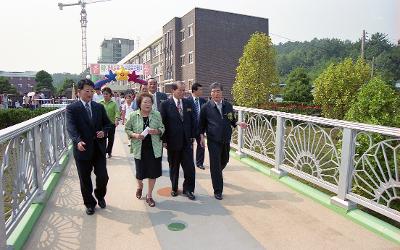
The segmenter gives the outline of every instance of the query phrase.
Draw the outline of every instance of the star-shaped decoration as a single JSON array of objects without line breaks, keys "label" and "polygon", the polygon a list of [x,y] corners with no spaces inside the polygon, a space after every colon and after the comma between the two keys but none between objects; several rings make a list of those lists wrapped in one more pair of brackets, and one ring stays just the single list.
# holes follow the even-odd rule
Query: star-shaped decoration
[{"label": "star-shaped decoration", "polygon": [[114,74],[111,70],[109,70],[109,74],[104,76],[111,81],[116,81],[116,76],[118,75]]},{"label": "star-shaped decoration", "polygon": [[129,71],[127,70],[123,67],[120,68],[120,69],[116,71],[117,77],[116,79],[119,80],[123,81],[128,80],[128,77]]},{"label": "star-shaped decoration", "polygon": [[130,82],[134,82],[142,84],[147,84],[147,82],[139,78],[139,74],[138,76],[135,71],[132,71],[132,73],[128,74],[128,81]]}]

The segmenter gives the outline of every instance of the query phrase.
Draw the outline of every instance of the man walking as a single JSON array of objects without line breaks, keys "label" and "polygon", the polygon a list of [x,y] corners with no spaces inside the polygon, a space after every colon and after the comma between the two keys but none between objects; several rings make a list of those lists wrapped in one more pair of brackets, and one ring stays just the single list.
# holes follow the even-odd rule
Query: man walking
[{"label": "man walking", "polygon": [[222,201],[223,183],[223,178],[222,171],[226,166],[229,160],[230,143],[232,132],[232,127],[241,126],[242,128],[246,128],[247,124],[243,122],[238,123],[231,104],[223,99],[222,91],[223,91],[222,85],[218,83],[214,83],[210,85],[211,91],[211,100],[206,103],[201,109],[200,114],[200,126],[201,146],[205,146],[205,132],[207,136],[207,143],[210,160],[210,169],[215,198]]},{"label": "man walking", "polygon": [[[111,123],[107,116],[105,109],[102,105],[92,101],[94,84],[91,80],[83,79],[78,82],[78,89],[80,100],[67,106],[67,131],[73,143],[73,153],[75,160],[80,181],[80,186],[84,204],[86,207],[86,214],[91,215],[95,213],[95,207],[97,203],[102,208],[106,208],[106,202],[104,198],[106,194],[106,189],[109,178],[106,167],[106,151],[105,136],[111,127]],[[96,176],[96,187],[94,191],[97,202],[93,196],[93,189],[91,177],[91,173],[93,169]]]},{"label": "man walking", "polygon": [[192,103],[188,100],[183,98],[185,90],[185,86],[183,82],[178,82],[171,85],[173,96],[161,104],[161,113],[162,119],[165,129],[162,139],[167,148],[168,160],[170,168],[170,178],[172,186],[171,196],[176,197],[178,193],[179,168],[181,164],[184,173],[183,194],[185,195],[191,200],[195,199],[194,193],[195,183],[195,169],[193,159],[193,149],[192,144],[196,134],[196,120]]},{"label": "man walking", "polygon": [[149,78],[148,81],[148,87],[149,93],[153,95],[153,110],[160,111],[162,102],[168,99],[167,95],[166,94],[162,92],[158,92],[158,86],[157,81],[153,78]]},{"label": "man walking", "polygon": [[[199,126],[200,114],[201,107],[207,102],[206,99],[202,98],[202,87],[203,86],[198,83],[194,83],[192,86],[192,94],[188,98],[192,103],[193,105],[196,118],[196,125]],[[196,157],[195,162],[197,167],[203,170],[205,169],[204,166],[204,158],[205,148],[201,146],[200,147],[200,142],[201,138],[199,133],[197,133],[196,136]]]}]

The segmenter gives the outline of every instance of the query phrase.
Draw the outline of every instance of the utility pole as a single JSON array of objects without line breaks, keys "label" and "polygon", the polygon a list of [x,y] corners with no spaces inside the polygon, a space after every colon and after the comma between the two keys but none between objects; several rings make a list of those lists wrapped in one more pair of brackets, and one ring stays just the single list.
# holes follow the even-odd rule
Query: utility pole
[{"label": "utility pole", "polygon": [[361,58],[364,59],[365,59],[364,52],[365,48],[365,44],[366,34],[365,30],[363,30],[361,42]]},{"label": "utility pole", "polygon": [[373,77],[374,71],[374,57],[372,57],[371,68],[371,79]]}]

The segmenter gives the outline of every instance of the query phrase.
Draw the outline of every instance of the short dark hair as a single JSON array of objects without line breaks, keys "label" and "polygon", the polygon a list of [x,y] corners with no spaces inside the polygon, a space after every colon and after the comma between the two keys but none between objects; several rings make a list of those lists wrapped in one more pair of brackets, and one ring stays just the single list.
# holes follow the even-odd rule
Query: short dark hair
[{"label": "short dark hair", "polygon": [[82,79],[78,82],[77,87],[78,89],[82,90],[84,87],[86,85],[91,87],[94,88],[94,83],[89,79],[84,78],[86,79]]},{"label": "short dark hair", "polygon": [[210,89],[210,90],[215,89],[221,89],[219,90],[223,91],[223,87],[220,83],[216,82],[212,83],[211,82]]},{"label": "short dark hair", "polygon": [[112,88],[106,87],[102,89],[102,93],[107,92],[112,95],[113,95],[113,93],[111,89]]},{"label": "short dark hair", "polygon": [[198,83],[194,83],[192,86],[192,92],[197,91],[201,86],[202,88],[202,85]]},{"label": "short dark hair", "polygon": [[174,90],[178,89],[178,85],[183,84],[185,84],[181,81],[178,81],[171,83],[171,85],[170,85],[172,90],[174,91]]},{"label": "short dark hair", "polygon": [[154,80],[157,84],[157,80],[155,78],[151,77],[149,78],[148,78],[147,82],[151,80]]},{"label": "short dark hair", "polygon": [[152,103],[154,103],[153,97],[154,96],[149,93],[143,93],[139,94],[136,100],[137,100],[137,105],[140,110],[140,108],[142,100],[146,97],[149,97],[150,98]]}]

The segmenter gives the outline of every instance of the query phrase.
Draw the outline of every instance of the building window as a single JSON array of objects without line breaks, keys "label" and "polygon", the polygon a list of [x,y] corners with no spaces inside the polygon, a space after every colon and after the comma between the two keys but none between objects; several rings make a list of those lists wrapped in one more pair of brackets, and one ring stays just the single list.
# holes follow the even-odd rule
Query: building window
[{"label": "building window", "polygon": [[185,66],[185,55],[183,55],[179,58],[181,58],[181,67]]},{"label": "building window", "polygon": [[188,58],[189,64],[192,64],[193,62],[193,51],[192,51],[188,53]]},{"label": "building window", "polygon": [[183,41],[185,40],[185,33],[183,28],[180,32],[180,40]]},{"label": "building window", "polygon": [[193,79],[188,79],[188,87],[191,92],[193,81]]},{"label": "building window", "polygon": [[190,24],[188,27],[188,37],[194,36],[193,35],[193,24]]}]

